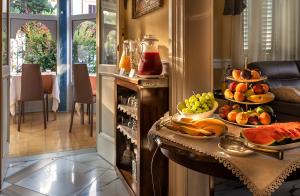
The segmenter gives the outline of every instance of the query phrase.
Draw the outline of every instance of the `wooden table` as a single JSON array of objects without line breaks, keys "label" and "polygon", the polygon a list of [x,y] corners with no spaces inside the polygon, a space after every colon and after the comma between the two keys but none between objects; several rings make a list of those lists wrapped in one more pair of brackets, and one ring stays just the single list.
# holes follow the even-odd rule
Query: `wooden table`
[{"label": "wooden table", "polygon": [[[158,149],[156,155],[155,153],[153,159],[154,161],[152,166],[154,177],[159,169],[159,164],[155,162],[164,156],[178,164],[190,169],[204,174],[209,175],[210,179],[209,184],[210,191],[210,196],[214,196],[214,177],[216,177],[231,180],[240,181],[233,173],[212,157],[189,149],[183,146],[179,146],[178,144],[169,141],[159,137],[153,139],[155,144]],[[290,175],[286,180],[287,181],[295,180],[300,179],[300,169],[298,169]],[[155,191],[157,194],[156,188],[160,186],[160,182],[156,181],[154,183]]]}]

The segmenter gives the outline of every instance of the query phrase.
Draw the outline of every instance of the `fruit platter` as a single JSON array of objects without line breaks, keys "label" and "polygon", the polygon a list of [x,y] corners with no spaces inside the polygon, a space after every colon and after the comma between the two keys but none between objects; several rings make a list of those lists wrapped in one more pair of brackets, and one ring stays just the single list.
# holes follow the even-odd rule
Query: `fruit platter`
[{"label": "fruit platter", "polygon": [[189,138],[198,139],[208,139],[215,138],[219,137],[223,135],[227,132],[227,128],[226,124],[222,121],[218,119],[211,118],[218,107],[218,104],[215,100],[213,93],[210,92],[206,93],[194,93],[193,91],[193,95],[186,99],[182,102],[177,105],[178,113],[161,121],[160,123],[160,127],[164,126],[165,127],[179,135]]},{"label": "fruit platter", "polygon": [[161,122],[161,126],[167,127],[168,129],[173,131],[177,134],[181,136],[194,139],[210,139],[219,137],[227,133],[227,127],[225,123],[217,119],[211,118],[202,119],[198,120],[192,120],[194,119],[184,117],[179,114],[176,114],[169,119],[169,120]]},{"label": "fruit platter", "polygon": [[290,122],[288,123],[275,123],[271,125],[265,126],[261,126],[253,128],[247,128],[243,129],[241,133],[241,137],[246,141],[255,146],[256,146],[268,149],[277,150],[286,150],[288,149],[300,147],[300,122]]},{"label": "fruit platter", "polygon": [[260,71],[257,69],[249,70],[246,65],[244,69],[236,68],[230,69],[227,74],[228,74],[227,78],[230,82],[227,89],[224,92],[224,98],[237,103],[246,104],[262,104],[267,103],[273,101],[275,97],[273,93],[271,93],[269,85],[263,82],[267,80],[267,76],[262,76]]},{"label": "fruit platter", "polygon": [[232,103],[219,108],[219,116],[225,121],[229,123],[245,127],[255,127],[261,125],[269,125],[275,122],[276,120],[274,112],[272,108],[266,104],[274,100],[275,98],[274,94],[270,90],[270,86],[266,83],[267,77],[261,74],[260,70],[256,69],[251,69],[253,70],[247,68],[247,62],[244,69],[238,68],[234,68],[227,71],[228,88],[224,90],[223,94],[225,99]]},{"label": "fruit platter", "polygon": [[218,104],[215,100],[214,96],[212,92],[207,92],[209,93],[201,93],[203,94],[198,93],[193,95],[188,98],[184,100],[184,102],[178,104],[177,107],[178,112],[183,116],[187,118],[191,118],[192,119],[197,120],[205,118],[208,118],[212,116],[217,108],[218,108]]},{"label": "fruit platter", "polygon": [[276,116],[273,110],[270,106],[266,105],[256,107],[252,108],[247,108],[242,106],[238,104],[233,104],[235,105],[225,105],[219,108],[219,117],[224,121],[228,123],[245,127],[256,127],[262,125],[269,125],[272,123],[276,122]]},{"label": "fruit platter", "polygon": [[224,95],[225,99],[230,100],[230,101],[243,104],[247,104],[251,105],[268,103],[274,100],[275,97],[273,93],[269,92],[270,89],[268,84],[262,83],[263,84],[259,84],[239,83],[234,81],[229,84],[229,88],[224,91]]}]

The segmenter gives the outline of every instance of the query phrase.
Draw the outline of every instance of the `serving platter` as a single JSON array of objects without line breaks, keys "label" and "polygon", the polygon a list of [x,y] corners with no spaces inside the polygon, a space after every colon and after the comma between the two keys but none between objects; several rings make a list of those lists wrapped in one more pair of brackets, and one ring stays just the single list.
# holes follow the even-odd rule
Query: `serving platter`
[{"label": "serving platter", "polygon": [[259,79],[252,79],[248,80],[240,79],[236,79],[231,76],[227,76],[226,79],[229,80],[238,82],[247,83],[252,83],[264,81],[268,79],[267,76],[261,76],[261,78]]},{"label": "serving platter", "polygon": [[274,99],[270,101],[260,102],[261,103],[249,102],[238,101],[231,99],[225,98],[225,99],[230,101],[236,103],[247,105],[262,105],[270,102],[274,100]]},{"label": "serving platter", "polygon": [[287,150],[291,149],[298,148],[300,147],[300,142],[296,142],[288,144],[280,145],[268,146],[270,145],[261,145],[252,143],[245,139],[245,145],[249,146],[250,147],[255,147],[255,146],[266,149],[275,150]]},{"label": "serving platter", "polygon": [[218,119],[222,120],[222,121],[230,124],[239,126],[243,127],[254,128],[258,126],[265,126],[263,125],[253,125],[245,124],[241,124],[234,122],[229,121],[224,119],[220,117]]},{"label": "serving platter", "polygon": [[[177,135],[192,139],[211,139],[218,138],[224,135],[228,132],[228,129],[226,125],[225,126],[223,131],[221,135],[219,136],[214,135],[208,136],[196,136],[190,135],[179,130],[174,128],[171,124],[173,122],[174,122],[180,126],[181,125],[188,126],[192,126],[195,121],[187,122],[183,122],[182,123],[181,118],[185,118],[185,117],[178,113],[177,113],[171,117],[166,121],[161,121],[160,126],[163,126],[167,128],[173,132]],[[205,120],[210,119],[208,118],[206,119],[202,119]],[[216,119],[215,117],[214,119]],[[219,120],[218,118],[217,120]]]}]

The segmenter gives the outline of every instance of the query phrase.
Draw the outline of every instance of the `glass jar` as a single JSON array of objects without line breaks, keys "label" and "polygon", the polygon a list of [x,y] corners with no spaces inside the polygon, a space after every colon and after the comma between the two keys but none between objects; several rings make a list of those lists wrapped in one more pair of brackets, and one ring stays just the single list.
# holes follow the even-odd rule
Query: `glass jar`
[{"label": "glass jar", "polygon": [[119,68],[121,71],[122,67],[125,71],[126,72],[130,72],[131,68],[131,63],[130,52],[129,48],[130,50],[129,41],[127,40],[126,39],[123,43],[123,49],[121,58],[119,64]]},{"label": "glass jar", "polygon": [[146,35],[143,40],[141,44],[142,51],[138,67],[138,75],[160,75],[162,72],[162,64],[160,56],[158,50],[158,40],[155,36],[151,35]]}]

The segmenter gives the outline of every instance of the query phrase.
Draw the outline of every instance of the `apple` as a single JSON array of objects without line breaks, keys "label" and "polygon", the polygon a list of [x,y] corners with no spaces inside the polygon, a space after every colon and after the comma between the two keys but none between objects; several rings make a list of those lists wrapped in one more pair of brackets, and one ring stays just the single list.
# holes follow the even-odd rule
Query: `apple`
[{"label": "apple", "polygon": [[226,119],[228,114],[228,113],[232,111],[232,107],[228,105],[225,105],[219,109],[219,116],[224,119]]},{"label": "apple", "polygon": [[264,90],[262,86],[263,85],[257,84],[252,87],[255,94],[264,94],[265,91]]},{"label": "apple", "polygon": [[236,82],[232,82],[229,84],[229,88],[231,92],[234,92],[236,89],[236,87],[238,83]]}]

